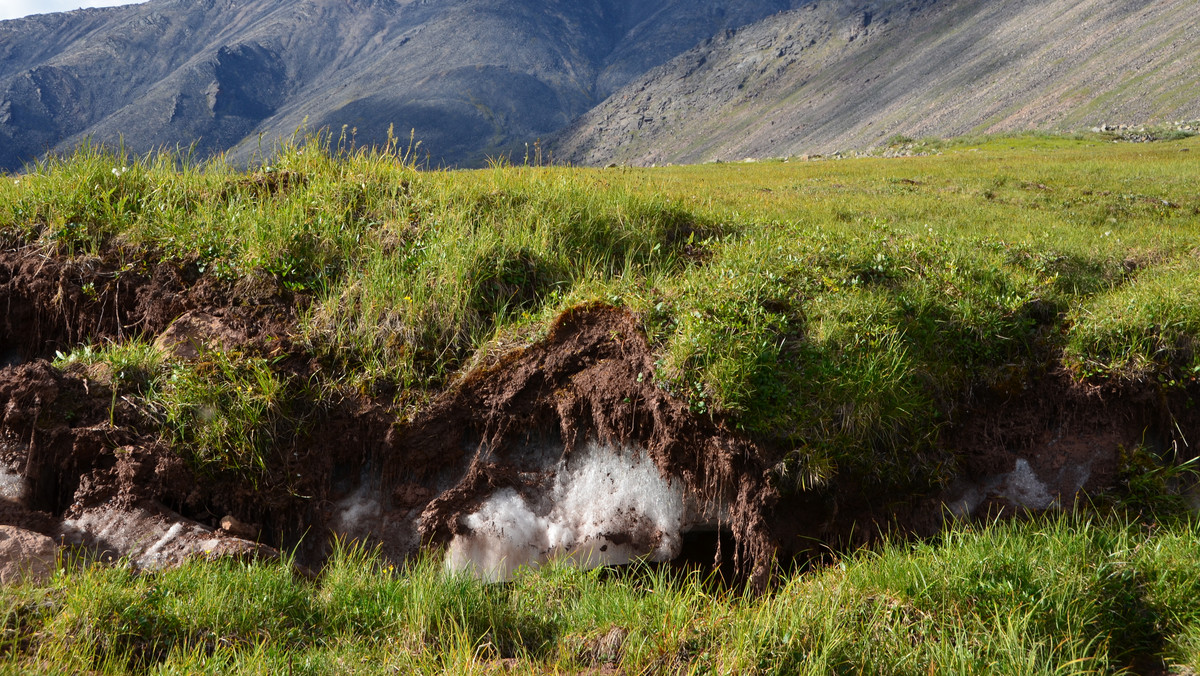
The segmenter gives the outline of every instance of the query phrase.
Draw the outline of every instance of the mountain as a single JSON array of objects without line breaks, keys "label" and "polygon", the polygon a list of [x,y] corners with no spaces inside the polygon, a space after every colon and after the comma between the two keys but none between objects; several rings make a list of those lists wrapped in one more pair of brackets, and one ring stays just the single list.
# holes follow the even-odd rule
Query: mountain
[{"label": "mountain", "polygon": [[713,34],[801,5],[802,0],[289,0],[151,0],[145,4],[35,16],[0,23],[0,168],[12,170],[50,150],[69,149],[87,136],[101,143],[121,143],[134,152],[193,144],[200,155],[226,151],[241,160],[302,128],[355,128],[358,144],[382,143],[391,124],[402,138],[413,128],[433,164],[479,164],[486,156],[554,132],[596,105],[621,86]]},{"label": "mountain", "polygon": [[200,157],[223,151],[242,162],[300,129],[347,129],[359,144],[382,143],[390,125],[402,139],[413,129],[432,165],[472,166],[539,138],[547,139],[555,160],[583,164],[688,162],[817,153],[873,146],[899,134],[916,137],[1031,128],[1067,129],[1200,118],[1200,0],[629,0],[152,0],[144,4],[37,16],[0,23],[0,170],[13,170],[49,151],[66,151],[87,137],[142,153],[158,147],[193,146]]},{"label": "mountain", "polygon": [[1200,0],[909,0],[897,2],[824,0],[736,30],[728,30],[634,80],[553,138],[549,145],[558,160],[580,164],[693,162],[786,156],[878,146],[894,136],[942,136],[1036,128],[1071,130],[1106,124],[1140,124],[1200,119]]}]

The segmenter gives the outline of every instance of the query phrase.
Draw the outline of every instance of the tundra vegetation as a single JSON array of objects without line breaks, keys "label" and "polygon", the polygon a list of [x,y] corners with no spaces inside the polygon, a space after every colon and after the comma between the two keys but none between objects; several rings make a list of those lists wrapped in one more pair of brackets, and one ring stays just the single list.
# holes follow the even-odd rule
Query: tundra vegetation
[{"label": "tundra vegetation", "polygon": [[[266,482],[278,437],[303,435],[314,408],[366,393],[409,419],[471,369],[539,339],[564,310],[597,301],[637,312],[656,357],[655,384],[759,444],[782,450],[772,478],[781,492],[810,490],[851,474],[866,491],[925,491],[949,481],[954,463],[937,440],[970,392],[1065,370],[1077,387],[1191,396],[1200,390],[1200,145],[1194,137],[1131,144],[1103,133],[1068,137],[1032,134],[916,143],[929,154],[896,158],[818,158],[646,169],[494,165],[479,171],[419,172],[397,147],[350,150],[327,137],[299,140],[253,171],[164,153],[139,158],[90,146],[0,180],[0,229],[7,247],[39,247],[62,257],[119,257],[130,271],[149,259],[178,260],[230,281],[266,276],[300,299],[292,347],[322,364],[316,375],[298,380],[271,355],[215,349],[198,359],[181,360],[150,346],[151,337],[87,345],[60,352],[55,364],[107,364],[121,396],[138,404],[195,471]],[[623,670],[627,673],[1086,673],[1200,668],[1200,532],[1177,489],[1187,485],[1189,449],[1131,449],[1124,485],[1078,508],[1010,522],[957,524],[931,540],[836,552],[776,579],[763,595],[707,583],[703,576],[638,566],[620,572],[547,566],[496,586],[442,573],[433,556],[396,568],[368,548],[345,543],[314,581],[295,575],[289,561],[199,563],[152,575],[67,556],[51,582],[4,587],[0,650],[12,670],[123,672],[534,672]]]}]

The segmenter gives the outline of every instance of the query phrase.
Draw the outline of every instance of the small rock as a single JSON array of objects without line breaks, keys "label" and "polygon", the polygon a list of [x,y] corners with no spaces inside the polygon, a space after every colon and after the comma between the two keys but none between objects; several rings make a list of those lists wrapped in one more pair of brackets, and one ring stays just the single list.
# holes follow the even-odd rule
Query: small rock
[{"label": "small rock", "polygon": [[53,574],[57,560],[58,546],[50,537],[12,526],[0,526],[0,584],[14,584],[24,580],[40,583],[49,579]]},{"label": "small rock", "polygon": [[201,312],[188,312],[171,323],[154,341],[154,346],[159,350],[182,359],[196,359],[203,351],[217,347],[226,348],[246,342],[246,337],[242,331],[232,329],[219,319]]},{"label": "small rock", "polygon": [[182,516],[157,503],[147,503],[129,509],[108,504],[81,510],[73,517],[63,521],[60,528],[64,542],[92,549],[104,561],[115,561],[124,557],[138,569],[155,571],[173,568],[193,557],[250,559],[276,557],[278,552],[255,542],[213,529]]},{"label": "small rock", "polygon": [[221,529],[230,535],[252,541],[256,539],[259,533],[260,527],[256,524],[248,524],[231,515],[226,515],[220,522]]}]

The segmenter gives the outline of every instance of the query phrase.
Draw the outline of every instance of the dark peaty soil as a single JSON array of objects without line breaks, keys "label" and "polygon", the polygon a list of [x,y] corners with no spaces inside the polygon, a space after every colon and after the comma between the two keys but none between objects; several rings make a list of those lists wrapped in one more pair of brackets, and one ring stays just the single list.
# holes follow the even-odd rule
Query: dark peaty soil
[{"label": "dark peaty soil", "polygon": [[782,496],[769,480],[776,453],[739,434],[719,418],[697,415],[653,384],[654,358],[636,314],[600,304],[572,308],[556,320],[543,340],[503,355],[466,375],[408,422],[389,403],[355,395],[305,411],[309,423],[283,434],[264,481],[251,487],[230,475],[200,476],[161,438],[155,421],[118,390],[105,373],[78,367],[56,370],[45,358],[82,343],[157,337],[168,350],[187,332],[172,323],[184,315],[213,342],[252,354],[279,356],[277,367],[307,378],[321,369],[315,358],[289,339],[298,312],[309,299],[289,294],[267,276],[232,283],[204,275],[188,262],[159,261],[144,252],[116,252],[104,258],[68,260],[30,248],[0,252],[0,350],[7,362],[0,370],[0,465],[27,484],[23,498],[0,495],[0,522],[54,535],[64,520],[101,505],[168,510],[215,530],[224,523],[271,546],[294,549],[301,563],[317,566],[328,554],[333,531],[379,543],[388,557],[405,558],[421,546],[442,545],[465,528],[462,519],[501,487],[528,494],[544,485],[546,464],[530,463],[529,447],[551,448],[567,458],[589,440],[643,450],[666,476],[699,500],[722,506],[736,569],[761,587],[775,562],[863,544],[887,533],[930,535],[942,527],[949,506],[962,504],[970,514],[991,515],[1023,512],[1019,462],[1028,466],[1046,497],[1066,507],[1079,495],[1113,488],[1121,471],[1121,452],[1147,443],[1165,455],[1187,453],[1186,437],[1200,438],[1193,391],[1089,391],[1054,373],[1021,386],[964,397],[941,441],[958,479],[923,495],[896,495],[844,475],[820,490]]},{"label": "dark peaty soil", "polygon": [[663,475],[684,483],[688,492],[707,502],[727,505],[731,529],[736,540],[735,565],[758,581],[764,580],[774,554],[764,516],[775,495],[767,477],[769,465],[756,446],[717,421],[690,413],[685,403],[672,398],[653,384],[654,360],[637,317],[623,310],[602,305],[576,307],[557,318],[544,341],[508,354],[490,366],[473,372],[411,425],[397,433],[397,452],[388,464],[386,474],[418,482],[447,462],[467,467],[450,488],[429,503],[422,518],[422,531],[427,541],[441,544],[462,527],[458,516],[473,512],[483,498],[500,488],[526,489],[537,485],[524,474],[512,451],[522,449],[531,434],[552,435],[568,456],[589,438],[611,446],[636,446],[650,455]]},{"label": "dark peaty soil", "polygon": [[153,251],[117,250],[100,257],[67,259],[31,246],[23,249],[0,251],[0,307],[5,311],[0,338],[0,353],[9,363],[53,356],[56,351],[103,340],[121,341],[139,336],[156,336],[186,312],[199,310],[220,320],[233,333],[245,336],[244,341],[270,342],[288,334],[299,308],[308,302],[281,289],[270,276],[253,277],[234,283],[201,274],[195,262],[158,261]]}]

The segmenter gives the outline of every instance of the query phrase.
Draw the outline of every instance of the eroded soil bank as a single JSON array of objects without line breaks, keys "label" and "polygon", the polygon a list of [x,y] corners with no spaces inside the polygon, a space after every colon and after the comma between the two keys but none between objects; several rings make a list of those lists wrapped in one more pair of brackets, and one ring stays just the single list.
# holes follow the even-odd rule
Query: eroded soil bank
[{"label": "eroded soil bank", "polygon": [[[162,433],[161,417],[118,378],[96,365],[55,368],[47,359],[83,344],[148,339],[178,359],[194,359],[212,348],[271,358],[274,368],[318,382],[323,364],[292,336],[298,316],[310,299],[281,289],[270,277],[228,282],[176,261],[145,264],[146,252],[72,261],[30,248],[0,253],[0,307],[6,311],[0,345],[6,363],[0,371],[0,521],[154,569],[192,555],[259,555],[294,549],[302,566],[319,567],[334,535],[365,539],[398,561],[426,546],[446,546],[449,564],[501,578],[512,566],[567,554],[584,566],[688,556],[731,566],[761,584],[774,564],[864,543],[889,532],[929,536],[951,519],[1070,507],[1078,500],[1121,488],[1135,449],[1147,449],[1170,461],[1188,458],[1200,431],[1194,392],[1184,389],[1104,390],[1080,386],[1052,367],[1040,375],[962,394],[939,438],[949,479],[917,495],[889,491],[845,472],[821,487],[799,492],[779,488],[772,472],[786,450],[757,444],[717,416],[698,415],[654,384],[655,357],[635,314],[601,304],[577,307],[558,317],[542,340],[503,355],[461,377],[410,420],[387,399],[361,394],[309,402],[304,425],[282,431],[259,479],[251,484],[232,472],[200,471]],[[696,536],[705,534],[710,548],[696,553]]]}]

